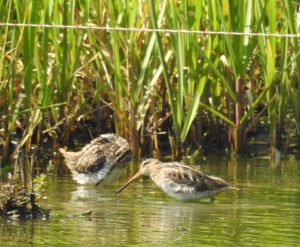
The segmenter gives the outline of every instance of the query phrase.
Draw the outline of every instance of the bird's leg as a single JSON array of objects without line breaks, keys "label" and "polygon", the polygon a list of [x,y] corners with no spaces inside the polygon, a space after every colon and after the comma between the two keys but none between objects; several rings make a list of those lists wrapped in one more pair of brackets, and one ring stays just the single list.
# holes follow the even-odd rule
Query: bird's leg
[{"label": "bird's leg", "polygon": [[104,181],[102,180],[101,180],[95,184],[94,187],[96,187],[102,183]]},{"label": "bird's leg", "polygon": [[215,201],[215,197],[213,196],[208,197],[210,198],[210,202],[214,202]]}]

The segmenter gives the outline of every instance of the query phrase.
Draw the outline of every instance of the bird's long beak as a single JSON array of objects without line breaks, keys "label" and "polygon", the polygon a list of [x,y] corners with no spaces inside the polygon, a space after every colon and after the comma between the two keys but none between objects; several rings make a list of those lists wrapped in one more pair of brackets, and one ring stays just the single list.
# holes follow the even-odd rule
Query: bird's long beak
[{"label": "bird's long beak", "polygon": [[142,176],[142,174],[140,171],[138,172],[124,185],[115,193],[118,194],[122,191],[133,182]]}]

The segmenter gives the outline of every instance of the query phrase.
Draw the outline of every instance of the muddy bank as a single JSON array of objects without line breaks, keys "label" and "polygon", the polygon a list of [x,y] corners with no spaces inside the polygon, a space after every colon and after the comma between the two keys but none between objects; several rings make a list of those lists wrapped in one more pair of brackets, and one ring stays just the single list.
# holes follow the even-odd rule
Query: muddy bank
[{"label": "muddy bank", "polygon": [[36,195],[28,191],[28,189],[20,185],[13,182],[8,182],[0,185],[0,215],[6,218],[17,220],[21,220],[39,218],[48,218],[50,211],[47,209],[42,209],[36,201]]}]

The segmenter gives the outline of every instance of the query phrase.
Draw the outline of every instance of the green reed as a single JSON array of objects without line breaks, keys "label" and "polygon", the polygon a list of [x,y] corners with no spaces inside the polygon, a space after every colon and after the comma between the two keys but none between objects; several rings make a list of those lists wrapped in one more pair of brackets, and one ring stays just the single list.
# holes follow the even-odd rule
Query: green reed
[{"label": "green reed", "polygon": [[[291,50],[290,54],[292,57],[292,65],[291,72],[294,72],[290,76],[286,78],[288,91],[287,94],[290,98],[290,104],[292,108],[294,115],[296,130],[297,128],[298,139],[299,141],[300,127],[300,89],[299,85],[300,71],[300,49],[298,41],[299,40],[295,38],[291,40],[292,45],[291,46]],[[299,27],[297,28],[299,21],[299,5],[297,10],[296,8],[298,7],[289,1],[284,2],[285,6],[285,18],[287,25],[286,30],[294,34],[299,32]]]},{"label": "green reed", "polygon": [[[125,31],[110,31],[25,27],[19,28],[1,27],[0,76],[0,110],[2,114],[1,125],[5,156],[12,137],[21,132],[18,147],[26,146],[28,151],[32,143],[39,143],[43,135],[49,135],[54,140],[66,142],[80,124],[79,119],[93,119],[101,131],[111,127],[103,126],[111,112],[113,116],[112,128],[118,133],[128,138],[136,154],[149,142],[158,155],[160,148],[160,140],[167,136],[174,156],[181,156],[189,144],[198,149],[213,142],[220,147],[229,146],[237,153],[245,152],[251,131],[264,122],[269,129],[270,142],[272,153],[281,148],[282,131],[288,116],[294,120],[298,137],[300,132],[299,88],[300,63],[298,39],[267,37],[210,35]],[[299,6],[293,1],[230,1],[226,0],[208,1],[184,0],[144,1],[140,0],[116,1],[66,1],[60,0],[44,1],[0,1],[1,22],[36,23],[75,25],[95,24],[100,26],[123,27],[145,27],[175,29],[277,33],[298,33]]]}]

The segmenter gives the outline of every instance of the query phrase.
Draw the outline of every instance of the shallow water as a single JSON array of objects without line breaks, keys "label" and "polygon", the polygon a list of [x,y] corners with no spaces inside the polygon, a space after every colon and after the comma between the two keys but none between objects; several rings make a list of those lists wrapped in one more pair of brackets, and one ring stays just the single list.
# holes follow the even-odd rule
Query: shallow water
[{"label": "shallow water", "polygon": [[[162,192],[148,179],[142,179],[131,185],[119,195],[115,195],[115,191],[133,174],[135,165],[130,165],[123,176],[118,180],[103,187],[82,186],[75,183],[63,165],[61,159],[50,166],[44,166],[41,171],[47,172],[46,199],[42,201],[42,206],[51,209],[52,213],[50,219],[19,222],[15,221],[0,219],[0,246],[86,246],[234,246],[300,246],[300,162],[292,158],[272,167],[267,159],[252,159],[235,161],[223,159],[209,159],[201,161],[195,167],[209,174],[222,177],[240,190],[226,192],[217,196],[215,201],[204,200],[191,202],[183,202],[170,198]],[[92,211],[91,215],[81,215],[81,212]]]}]

